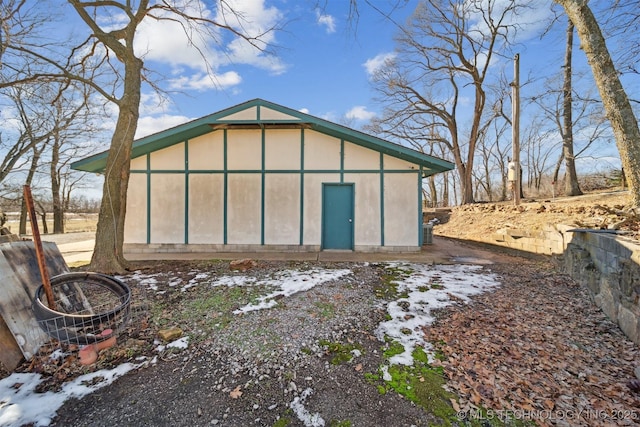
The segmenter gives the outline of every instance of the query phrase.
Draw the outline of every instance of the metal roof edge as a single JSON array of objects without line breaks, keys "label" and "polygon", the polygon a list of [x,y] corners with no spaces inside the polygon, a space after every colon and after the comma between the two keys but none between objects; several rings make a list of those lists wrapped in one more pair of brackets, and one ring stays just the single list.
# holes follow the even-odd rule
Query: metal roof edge
[{"label": "metal roof edge", "polygon": [[[280,120],[266,121],[258,119],[254,120],[219,120],[222,118],[243,110],[254,107],[266,107],[287,115],[298,118],[302,122],[310,124],[314,130],[331,135],[386,154],[427,167],[437,173],[454,169],[454,164],[445,160],[434,157],[413,149],[317,117],[260,98],[256,98],[171,128],[146,136],[133,142],[131,159],[213,131],[212,125],[226,123],[280,123],[287,120]],[[102,172],[106,166],[106,162],[109,150],[79,160],[71,164],[71,169],[98,173]]]}]

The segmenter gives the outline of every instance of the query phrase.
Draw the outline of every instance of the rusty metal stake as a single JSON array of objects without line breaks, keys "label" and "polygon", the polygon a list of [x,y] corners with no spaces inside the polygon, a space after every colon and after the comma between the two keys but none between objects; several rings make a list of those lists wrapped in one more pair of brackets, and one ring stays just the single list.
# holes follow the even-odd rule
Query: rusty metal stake
[{"label": "rusty metal stake", "polygon": [[56,307],[49,276],[46,266],[46,263],[39,231],[37,219],[30,188],[28,185],[24,185],[23,187],[26,206],[29,214],[33,238],[36,252],[36,256],[43,284],[49,308],[55,311]]}]

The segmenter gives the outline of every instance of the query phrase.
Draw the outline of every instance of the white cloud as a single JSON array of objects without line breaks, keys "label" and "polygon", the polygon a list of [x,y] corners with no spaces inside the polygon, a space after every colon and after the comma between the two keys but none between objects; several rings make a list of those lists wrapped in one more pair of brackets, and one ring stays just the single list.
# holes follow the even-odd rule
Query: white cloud
[{"label": "white cloud", "polygon": [[335,20],[333,16],[321,13],[320,10],[316,9],[316,15],[318,24],[325,27],[327,33],[331,34],[336,31],[336,27]]},{"label": "white cloud", "polygon": [[321,118],[328,121],[333,122],[338,122],[339,116],[334,112],[327,112],[319,116]]},{"label": "white cloud", "polygon": [[138,125],[135,137],[137,139],[174,127],[185,123],[193,119],[185,116],[164,114],[156,117],[149,116],[141,117],[138,122]]},{"label": "white cloud", "polygon": [[240,84],[242,79],[238,73],[234,71],[229,71],[222,74],[212,75],[203,73],[189,74],[184,75],[169,80],[169,88],[177,90],[188,90],[205,91],[211,89],[225,89]]},{"label": "white cloud", "polygon": [[346,118],[350,120],[354,119],[357,120],[369,120],[376,116],[376,113],[368,111],[365,106],[355,106],[346,113]]},{"label": "white cloud", "polygon": [[[210,9],[207,3],[200,1],[190,1],[185,5],[179,5],[186,13],[207,18],[225,24],[254,39],[256,46],[231,34],[231,32],[213,28],[209,25],[188,22],[174,14],[156,11],[156,16],[170,18],[162,20],[147,18],[139,25],[135,43],[136,53],[148,61],[154,61],[172,66],[172,74],[181,76],[170,81],[173,87],[202,90],[237,84],[241,81],[238,70],[219,72],[222,67],[231,67],[241,65],[251,65],[278,74],[284,72],[287,67],[278,58],[265,52],[267,48],[275,43],[275,32],[271,31],[282,18],[282,13],[276,7],[266,7],[263,0],[230,0],[219,4],[216,10]],[[202,74],[212,74],[209,79]]]},{"label": "white cloud", "polygon": [[283,73],[286,67],[277,57],[267,54],[262,50],[275,43],[275,31],[270,31],[282,20],[283,14],[275,7],[266,7],[263,0],[226,0],[218,10],[216,18],[217,22],[224,22],[250,37],[254,37],[255,47],[244,39],[236,38],[230,42],[227,48],[229,52],[229,61],[233,64],[246,64],[269,70],[271,72],[277,74]]},{"label": "white cloud", "polygon": [[[142,115],[164,114],[169,108],[171,101],[156,92],[149,93],[141,93],[140,109],[139,113]],[[117,109],[114,109],[114,113],[117,114]]]},{"label": "white cloud", "polygon": [[[516,7],[516,13],[512,12],[506,14],[504,19],[500,25],[504,25],[517,28],[517,32],[510,34],[512,43],[520,43],[531,39],[532,37],[537,38],[550,23],[554,17],[554,13],[551,7],[552,2],[548,0],[537,0],[530,2],[524,2]],[[496,19],[503,14],[505,10],[514,7],[512,0],[493,0],[491,7],[488,4],[489,0],[483,0],[483,4],[478,7],[478,3],[470,2],[460,7],[468,7],[468,11],[472,14],[468,17],[470,26],[467,33],[470,37],[479,39],[484,35],[488,35],[490,31],[487,26],[487,16],[483,16],[479,11],[483,11],[492,10],[492,16]]]},{"label": "white cloud", "polygon": [[368,76],[370,77],[376,74],[376,72],[384,66],[389,62],[394,60],[397,54],[390,52],[387,53],[382,53],[377,55],[373,58],[367,60],[363,65],[364,66]]},{"label": "white cloud", "polygon": [[309,109],[307,108],[301,108],[303,109],[299,109],[300,112],[305,114],[309,114]]}]

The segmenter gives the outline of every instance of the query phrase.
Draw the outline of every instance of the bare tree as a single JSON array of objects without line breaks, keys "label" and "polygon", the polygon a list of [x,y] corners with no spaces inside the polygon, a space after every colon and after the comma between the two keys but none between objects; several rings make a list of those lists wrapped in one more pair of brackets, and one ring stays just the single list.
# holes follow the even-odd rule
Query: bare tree
[{"label": "bare tree", "polygon": [[[266,47],[264,36],[276,28],[253,28],[246,20],[243,14],[226,1],[218,2],[217,15],[213,18],[203,8],[203,3],[195,0],[186,0],[179,2],[151,2],[147,0],[132,2],[127,0],[95,1],[67,0],[91,34],[83,42],[73,45],[63,61],[59,55],[49,56],[43,48],[4,42],[4,56],[9,52],[24,55],[46,64],[46,70],[26,73],[17,69],[18,77],[13,81],[72,79],[88,85],[107,100],[117,106],[118,114],[114,132],[112,136],[104,174],[103,196],[96,235],[96,241],[91,264],[93,270],[110,273],[123,273],[127,265],[123,252],[124,227],[132,145],[138,122],[142,86],[144,82],[158,89],[153,83],[145,66],[143,53],[135,51],[136,34],[143,21],[155,20],[179,23],[194,47],[201,46],[200,40],[221,43],[221,33],[230,34],[262,52]],[[201,54],[206,59],[206,51]]]},{"label": "bare tree", "polygon": [[[46,144],[40,144],[32,147],[32,155],[29,169],[27,175],[25,179],[24,185],[32,186],[33,182],[37,169],[40,164],[40,159],[43,152],[46,147]],[[21,208],[19,222],[19,234],[23,235],[27,234],[26,225],[27,225],[28,209],[25,198],[22,198]]]},{"label": "bare tree", "polygon": [[[77,87],[69,84],[69,89],[55,100],[50,107],[54,130],[49,147],[50,158],[48,175],[50,179],[53,220],[53,233],[64,233],[64,220],[66,201],[69,196],[70,188],[65,188],[65,182],[71,178],[70,164],[78,155],[82,144],[81,139],[87,139],[98,132],[92,128],[92,119],[95,115],[89,105],[88,94],[82,91],[82,87]],[[84,173],[76,173],[81,177]]]},{"label": "bare tree", "polygon": [[47,142],[52,136],[52,129],[49,125],[49,116],[41,111],[42,101],[36,88],[16,87],[6,89],[4,98],[11,104],[6,107],[11,109],[16,118],[12,124],[13,130],[9,135],[0,135],[0,151],[4,154],[0,160],[0,184],[4,181],[10,174],[24,164],[26,155],[35,147]]},{"label": "bare tree", "polygon": [[622,85],[599,26],[586,0],[556,0],[564,9],[567,15],[575,26],[581,41],[581,44],[593,73],[606,112],[614,133],[623,168],[629,184],[632,206],[640,206],[640,131],[637,120],[626,93]]},{"label": "bare tree", "polygon": [[[472,177],[477,145],[480,138],[496,115],[486,113],[488,79],[492,79],[494,72],[489,70],[497,51],[508,50],[509,38],[516,29],[511,23],[511,19],[524,7],[522,3],[472,0],[463,3],[450,0],[427,0],[418,5],[409,23],[397,38],[397,57],[375,77],[376,90],[380,93],[380,100],[385,106],[384,116],[380,121],[388,135],[415,139],[430,135],[435,136],[429,143],[440,143],[447,146],[452,155],[460,178],[463,204],[474,202]],[[465,117],[461,107],[463,98],[470,99],[473,109],[469,117]]]},{"label": "bare tree", "polygon": [[563,102],[563,154],[562,156],[565,160],[566,169],[565,192],[565,196],[575,196],[583,194],[579,186],[575,162],[574,151],[573,125],[572,112],[573,108],[572,85],[572,64],[573,40],[574,26],[569,18],[566,33],[566,49],[564,67]]}]

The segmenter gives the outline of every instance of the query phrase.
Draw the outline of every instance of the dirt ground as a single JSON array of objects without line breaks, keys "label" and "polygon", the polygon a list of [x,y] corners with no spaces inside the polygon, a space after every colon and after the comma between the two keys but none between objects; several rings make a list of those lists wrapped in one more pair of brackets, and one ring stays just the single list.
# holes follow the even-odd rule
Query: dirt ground
[{"label": "dirt ground", "polygon": [[605,228],[621,230],[629,237],[637,239],[640,237],[640,212],[631,209],[628,202],[628,191],[616,190],[596,192],[574,197],[564,197],[533,200],[523,199],[518,207],[512,201],[496,203],[480,203],[453,207],[450,215],[438,215],[444,222],[434,227],[434,234],[463,240],[486,241],[490,235],[504,229],[514,229],[530,231],[538,231],[548,224],[559,224],[574,225],[578,228]]},{"label": "dirt ground", "polygon": [[[197,330],[213,314],[195,312],[197,292],[181,292],[166,275],[181,272],[185,283],[204,271],[220,274],[229,272],[228,262],[150,262],[136,264],[147,274],[157,274],[159,289],[145,298],[151,305],[145,309],[155,321],[141,322],[119,339],[119,345],[105,352],[94,369],[106,368],[144,356],[159,356],[156,364],[131,372],[110,385],[79,400],[73,398],[61,407],[53,426],[156,425],[197,426],[284,426],[325,425],[299,419],[294,409],[303,406],[309,414],[320,413],[330,426],[491,425],[524,425],[603,426],[638,425],[640,418],[640,394],[633,377],[640,359],[640,349],[624,337],[621,331],[592,304],[587,293],[569,278],[558,273],[552,261],[543,257],[527,258],[491,254],[492,262],[477,267],[500,278],[501,287],[439,311],[434,325],[423,329],[426,337],[436,348],[439,356],[435,362],[444,381],[442,389],[452,395],[434,394],[432,398],[448,407],[444,413],[423,406],[387,387],[378,374],[389,346],[373,337],[376,325],[385,317],[384,304],[378,297],[388,284],[383,266],[371,264],[348,265],[356,271],[349,282],[320,287],[285,300],[278,311],[265,310],[264,317],[226,318],[224,313],[233,309],[233,305],[215,308],[217,322],[229,322],[230,329],[249,334],[236,337],[242,352],[218,341],[196,343],[183,352],[156,352],[151,344],[164,321],[179,321],[185,330]],[[566,199],[524,201],[518,208],[509,203],[472,205],[453,209],[447,219],[433,229],[436,237],[483,241],[486,236],[503,228],[536,230],[548,223],[572,223],[580,227],[618,227],[637,239],[638,227],[633,213],[626,208],[626,193],[613,191]],[[45,356],[40,361],[22,366],[21,371],[42,372],[51,378],[41,386],[45,392],[84,372],[72,357],[48,367]],[[354,346],[362,351],[354,362],[333,364],[333,345],[318,345],[321,335],[340,345]],[[308,268],[312,265],[286,262],[261,262],[251,274],[272,276],[289,267]],[[346,263],[312,263],[314,267],[343,268]],[[417,385],[431,381],[419,376]]]}]

